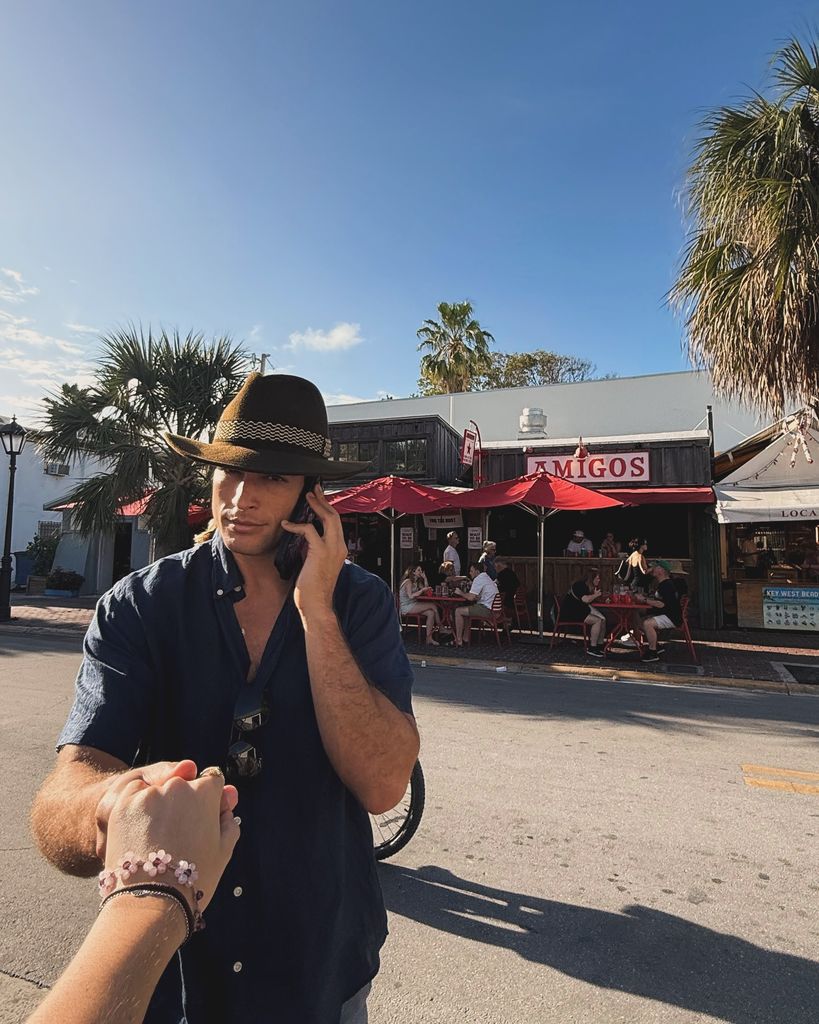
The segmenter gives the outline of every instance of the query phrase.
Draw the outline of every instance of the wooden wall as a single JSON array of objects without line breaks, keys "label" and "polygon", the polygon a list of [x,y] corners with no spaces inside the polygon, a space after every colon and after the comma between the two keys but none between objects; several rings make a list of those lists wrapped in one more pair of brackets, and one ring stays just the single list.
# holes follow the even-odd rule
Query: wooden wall
[{"label": "wooden wall", "polygon": [[460,469],[460,435],[438,416],[413,419],[404,419],[331,423],[329,427],[330,437],[334,444],[334,457],[337,457],[338,443],[351,442],[375,442],[378,446],[378,454],[369,467],[361,473],[349,479],[349,486],[396,472],[386,465],[386,441],[426,439],[427,466],[425,474],[398,473],[423,482],[450,485],[458,483],[457,476]]}]

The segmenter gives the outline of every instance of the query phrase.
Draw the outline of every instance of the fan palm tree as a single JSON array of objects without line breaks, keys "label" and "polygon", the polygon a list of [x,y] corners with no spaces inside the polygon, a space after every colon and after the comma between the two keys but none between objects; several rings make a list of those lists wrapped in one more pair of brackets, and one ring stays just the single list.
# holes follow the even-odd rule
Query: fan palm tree
[{"label": "fan palm tree", "polygon": [[221,412],[238,389],[250,366],[245,351],[225,336],[208,342],[201,334],[158,333],[128,327],[102,336],[99,364],[91,387],[64,384],[59,392],[45,399],[45,424],[37,442],[45,459],[64,462],[84,457],[96,460],[103,470],[74,487],[65,500],[74,504],[73,524],[81,534],[112,531],[121,505],[150,495],[145,512],[160,555],[183,549],[189,542],[187,511],[191,502],[208,502],[207,467],[185,460],[168,449],[161,436],[163,430],[194,437],[211,436]]},{"label": "fan palm tree", "polygon": [[754,96],[737,108],[724,107],[707,116],[687,178],[686,211],[692,223],[681,269],[670,298],[685,320],[689,354],[695,366],[709,370],[718,391],[778,416],[788,407],[816,401],[819,394],[819,48],[814,41],[806,48],[793,39],[773,59],[773,97]]},{"label": "fan palm tree", "polygon": [[469,301],[452,303],[440,302],[437,307],[440,317],[439,321],[426,319],[416,334],[421,340],[417,350],[429,349],[420,363],[422,379],[429,383],[438,393],[449,393],[472,390],[481,374],[488,368],[490,359],[489,344],[495,340],[490,333],[482,329],[478,321],[473,318],[473,307]]}]

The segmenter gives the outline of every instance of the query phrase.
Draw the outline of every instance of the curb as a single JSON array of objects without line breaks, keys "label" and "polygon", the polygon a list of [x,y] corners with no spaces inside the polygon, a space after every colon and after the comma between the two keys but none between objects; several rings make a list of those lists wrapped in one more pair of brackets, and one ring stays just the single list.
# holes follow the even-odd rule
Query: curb
[{"label": "curb", "polygon": [[75,638],[82,641],[88,626],[68,625],[64,626],[46,625],[42,626],[36,625],[6,625],[0,626],[0,640],[5,635],[11,635],[19,637],[30,636],[43,636],[65,638]]},{"label": "curb", "polygon": [[[782,681],[758,680],[748,678],[671,675],[640,672],[635,670],[615,668],[607,669],[591,666],[556,663],[548,665],[534,665],[523,663],[505,663],[505,671],[510,674],[544,674],[569,675],[600,679],[607,681],[632,681],[673,685],[739,689],[783,694],[808,693],[819,696],[819,689],[801,684],[788,684]],[[422,661],[437,667],[473,668],[496,672],[500,664],[496,662],[430,656],[424,658],[414,654],[409,656],[410,663],[420,666]]]}]

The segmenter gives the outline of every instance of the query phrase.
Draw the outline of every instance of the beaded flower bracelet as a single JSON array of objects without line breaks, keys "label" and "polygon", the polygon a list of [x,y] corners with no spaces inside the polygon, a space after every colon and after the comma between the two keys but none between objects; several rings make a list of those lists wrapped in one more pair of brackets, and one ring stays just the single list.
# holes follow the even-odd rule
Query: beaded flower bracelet
[{"label": "beaded flower bracelet", "polygon": [[116,891],[121,892],[128,888],[138,888],[147,889],[145,883],[133,882],[129,887],[128,882],[140,873],[144,873],[150,880],[171,872],[180,886],[190,888],[191,892],[193,931],[200,931],[206,927],[198,904],[204,893],[195,887],[198,876],[195,863],[184,860],[174,862],[171,854],[160,848],[156,851],[150,851],[145,858],[135,856],[132,852],[125,853],[115,867],[101,871],[98,877],[99,890],[104,902],[113,893],[120,881],[125,888]]}]

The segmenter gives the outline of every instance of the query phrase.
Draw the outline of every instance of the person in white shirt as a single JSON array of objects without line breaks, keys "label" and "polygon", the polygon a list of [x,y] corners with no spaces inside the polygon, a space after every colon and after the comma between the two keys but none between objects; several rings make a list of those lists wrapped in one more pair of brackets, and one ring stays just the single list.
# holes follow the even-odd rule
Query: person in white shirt
[{"label": "person in white shirt", "polygon": [[499,593],[497,584],[487,573],[482,571],[480,566],[476,562],[469,565],[469,573],[472,583],[469,593],[456,588],[453,594],[464,598],[469,604],[465,606],[460,606],[455,609],[455,646],[461,646],[468,644],[471,631],[468,627],[468,620],[472,617],[491,618],[491,610],[494,599]]},{"label": "person in white shirt", "polygon": [[445,548],[442,561],[452,561],[454,568],[454,576],[461,576],[461,567],[460,558],[456,549],[459,543],[459,535],[454,531],[450,531],[447,535],[448,546]]},{"label": "person in white shirt", "polygon": [[592,557],[594,548],[591,540],[586,538],[583,530],[576,530],[571,541],[567,545],[566,552],[569,556]]}]

